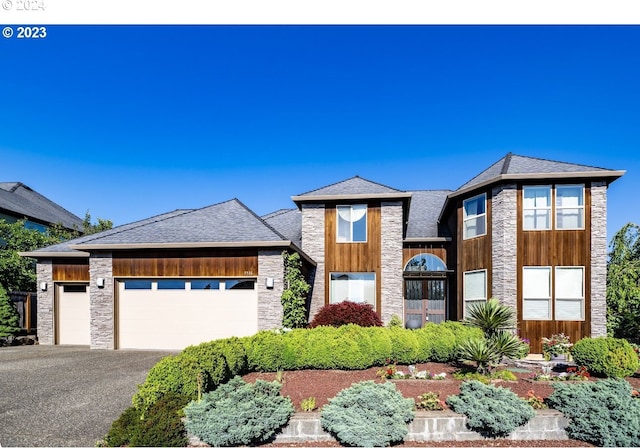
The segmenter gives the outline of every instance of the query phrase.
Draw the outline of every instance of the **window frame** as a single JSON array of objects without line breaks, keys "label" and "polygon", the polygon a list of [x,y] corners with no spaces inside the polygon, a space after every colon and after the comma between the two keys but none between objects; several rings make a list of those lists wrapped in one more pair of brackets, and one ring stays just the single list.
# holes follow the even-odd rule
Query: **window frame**
[{"label": "window frame", "polygon": [[[585,184],[556,184],[554,190],[555,190],[554,205],[554,218],[556,230],[585,230]],[[581,194],[580,199],[581,204],[577,206],[558,206],[558,189],[567,188],[576,188],[576,187],[580,189]],[[575,209],[579,210],[581,225],[581,227],[559,227],[558,221],[559,210]]]},{"label": "window frame", "polygon": [[[552,266],[523,266],[522,275],[522,320],[535,321],[550,321],[554,320],[552,303],[553,299],[554,285],[553,280],[553,270]],[[549,297],[525,297],[525,288],[524,284],[525,280],[525,272],[528,270],[543,270],[543,269],[548,271],[549,287]],[[528,300],[533,300],[540,301],[544,300],[547,301],[548,318],[530,318],[525,315],[525,302]]]},{"label": "window frame", "polygon": [[[554,227],[554,220],[555,214],[554,207],[554,185],[523,185],[522,190],[522,228],[526,231],[543,231],[552,230]],[[548,189],[548,207],[525,207],[525,190],[528,189],[532,190],[537,189]],[[535,212],[539,210],[546,210],[548,214],[548,227],[544,228],[539,228],[535,227],[531,228],[526,228],[526,221],[525,212],[528,210],[532,210]],[[535,215],[534,213],[534,226],[535,224]]]},{"label": "window frame", "polygon": [[[554,271],[554,299],[553,297],[554,305],[554,320],[567,321],[585,321],[585,290],[586,286],[585,279],[585,266],[555,266]],[[558,298],[558,278],[557,274],[558,270],[580,270],[582,274],[581,291],[581,297],[566,297]],[[557,301],[580,301],[580,311],[581,315],[579,319],[557,319]]]},{"label": "window frame", "polygon": [[[336,214],[336,243],[367,243],[368,239],[368,204],[341,204],[335,206]],[[341,240],[340,224],[341,220],[340,215],[340,209],[349,209],[350,219],[353,215],[353,207],[364,207],[364,216],[360,219],[364,219],[364,239],[360,240],[354,241],[354,220],[348,221],[349,225],[349,238],[346,240]],[[355,221],[355,222],[359,222],[360,220]]]},{"label": "window frame", "polygon": [[333,297],[334,291],[333,282],[339,280],[331,278],[334,276],[340,276],[345,275],[349,276],[354,275],[361,275],[370,276],[370,278],[362,280],[372,281],[373,285],[372,291],[373,293],[372,302],[368,301],[365,296],[362,302],[355,302],[358,303],[364,303],[372,305],[374,310],[378,309],[377,308],[377,287],[376,272],[358,272],[352,271],[350,272],[338,271],[335,272],[329,272],[329,304],[341,303],[347,300],[351,301],[355,301],[349,297],[346,299],[338,301],[335,301]]},{"label": "window frame", "polygon": [[[481,193],[481,194],[471,197],[467,199],[463,200],[462,206],[463,220],[462,218],[463,236],[463,240],[466,240],[483,236],[487,235],[487,193]],[[482,198],[484,205],[484,211],[483,213],[467,216],[466,203]],[[483,229],[483,233],[476,233],[475,235],[471,236],[468,235],[467,226],[467,222],[478,219],[482,217],[484,224]]]},{"label": "window frame", "polygon": [[[463,314],[463,319],[466,319],[467,315],[467,303],[471,302],[475,303],[483,301],[486,302],[488,299],[488,269],[476,269],[478,270],[464,271],[463,274],[463,292],[462,296],[463,300],[462,308]],[[480,273],[484,273],[484,297],[467,297],[467,276],[471,274],[477,274]]]}]

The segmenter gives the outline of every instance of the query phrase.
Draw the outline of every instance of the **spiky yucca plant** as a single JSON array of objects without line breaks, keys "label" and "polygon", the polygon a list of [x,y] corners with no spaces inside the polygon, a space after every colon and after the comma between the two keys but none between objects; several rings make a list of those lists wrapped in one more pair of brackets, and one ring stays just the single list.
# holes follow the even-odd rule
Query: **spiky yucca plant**
[{"label": "spiky yucca plant", "polygon": [[498,333],[514,329],[516,324],[515,313],[513,309],[500,303],[497,299],[492,298],[485,302],[472,304],[469,309],[468,316],[464,321],[469,325],[480,328],[488,339],[489,339]]}]

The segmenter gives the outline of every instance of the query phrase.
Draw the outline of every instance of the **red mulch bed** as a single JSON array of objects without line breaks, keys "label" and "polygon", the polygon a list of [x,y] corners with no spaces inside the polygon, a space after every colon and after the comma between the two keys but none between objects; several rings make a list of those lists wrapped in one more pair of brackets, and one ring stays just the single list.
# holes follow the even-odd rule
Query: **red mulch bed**
[{"label": "red mulch bed", "polygon": [[[329,370],[317,370],[285,371],[282,375],[283,384],[281,395],[290,397],[298,413],[302,411],[300,405],[302,400],[311,397],[315,397],[318,410],[340,391],[359,381],[373,380],[381,383],[381,378],[376,375],[380,367],[373,367],[368,369],[355,371]],[[426,392],[437,392],[443,401],[450,395],[459,394],[461,381],[453,378],[452,373],[457,370],[457,366],[437,363],[416,364],[417,371],[427,370],[433,374],[447,373],[445,380],[428,380],[406,379],[392,380],[404,397],[417,399],[418,396]],[[563,441],[514,441],[503,439],[467,442],[456,441],[448,442],[408,442],[397,446],[458,446],[462,447],[479,446],[512,446],[535,447],[572,446],[592,446],[586,443],[571,440]],[[534,381],[530,379],[532,373],[514,372],[518,381],[495,381],[495,385],[510,389],[519,396],[525,398],[530,390],[537,396],[547,398],[553,391],[552,382]],[[249,382],[253,382],[257,379],[272,381],[276,379],[277,373],[263,373],[253,372],[242,377]],[[301,444],[288,444],[288,446],[341,446],[336,442],[310,442]],[[633,388],[640,389],[640,376],[636,375],[627,379]],[[406,366],[398,366],[399,371],[407,372]]]}]

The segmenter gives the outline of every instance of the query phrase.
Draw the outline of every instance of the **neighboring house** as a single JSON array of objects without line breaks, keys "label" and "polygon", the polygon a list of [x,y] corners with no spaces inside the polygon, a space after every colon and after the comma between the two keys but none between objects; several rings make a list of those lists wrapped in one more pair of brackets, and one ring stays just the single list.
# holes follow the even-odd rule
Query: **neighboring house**
[{"label": "neighboring house", "polygon": [[196,210],[179,210],[25,254],[38,259],[39,302],[38,333],[41,344],[85,344],[95,348],[178,348],[214,338],[249,335],[259,330],[280,327],[282,316],[283,265],[282,250],[300,252],[312,289],[309,302],[310,319],[323,305],[348,299],[370,303],[387,323],[394,314],[401,317],[408,328],[417,328],[428,322],[463,319],[470,305],[495,297],[517,310],[519,336],[530,338],[533,352],[541,352],[540,338],[562,331],[574,340],[605,334],[606,240],[606,193],[608,185],[625,172],[508,154],[457,190],[404,191],[356,177],[292,197],[297,208],[276,211],[260,218],[236,199]]},{"label": "neighboring house", "polygon": [[4,220],[10,224],[19,220],[25,220],[25,227],[43,232],[52,225],[59,224],[70,230],[79,229],[83,229],[83,220],[20,182],[0,182],[0,220]]}]

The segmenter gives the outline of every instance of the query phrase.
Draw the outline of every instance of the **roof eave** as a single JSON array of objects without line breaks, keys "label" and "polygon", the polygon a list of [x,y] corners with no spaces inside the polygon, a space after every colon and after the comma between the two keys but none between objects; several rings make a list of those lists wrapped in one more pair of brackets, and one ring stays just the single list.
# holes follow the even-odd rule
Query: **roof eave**
[{"label": "roof eave", "polygon": [[393,199],[410,199],[412,196],[412,192],[395,192],[393,193],[360,194],[347,194],[325,195],[300,195],[291,197],[292,201],[296,203],[320,202],[341,201],[359,200],[384,199],[390,200]]},{"label": "roof eave", "polygon": [[47,258],[89,258],[90,254],[87,252],[77,250],[72,252],[56,251],[49,252],[43,251],[22,252],[18,252],[19,255],[23,257],[28,257],[40,259]]},{"label": "roof eave", "polygon": [[409,238],[405,238],[402,243],[423,243],[444,242],[448,242],[453,241],[451,237],[413,237]]}]

